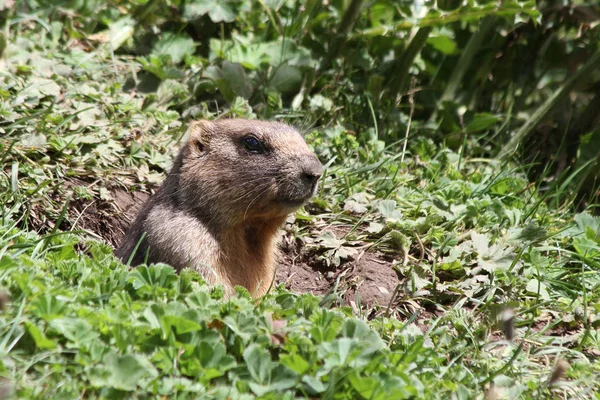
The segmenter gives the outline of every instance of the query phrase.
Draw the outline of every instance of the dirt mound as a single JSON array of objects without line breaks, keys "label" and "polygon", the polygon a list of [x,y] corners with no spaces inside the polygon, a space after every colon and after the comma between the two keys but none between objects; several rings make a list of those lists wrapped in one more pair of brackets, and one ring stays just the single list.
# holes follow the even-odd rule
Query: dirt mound
[{"label": "dirt mound", "polygon": [[352,304],[358,301],[363,302],[370,306],[388,306],[392,300],[397,288],[401,283],[397,273],[393,268],[393,260],[388,259],[379,254],[367,254],[354,263],[354,268],[350,276],[351,279],[354,283],[345,294],[345,300]]},{"label": "dirt mound", "polygon": [[[314,256],[310,255],[305,248],[289,245],[290,238],[286,238],[281,261],[276,276],[276,284],[283,283],[287,289],[296,293],[312,293],[316,295],[324,295],[334,292],[342,302],[355,308],[365,308],[370,309],[389,306],[397,287],[401,283],[396,272],[393,268],[394,260],[377,253],[366,253],[354,260],[334,268],[328,268]],[[119,243],[126,230],[143,204],[151,195],[146,192],[128,192],[120,188],[110,190],[105,200],[85,201],[78,200],[72,203],[69,220],[76,221],[72,229],[83,229],[115,246]]]},{"label": "dirt mound", "polygon": [[298,293],[305,293],[309,292],[318,295],[324,295],[330,293],[336,293],[343,302],[356,308],[360,306],[370,308],[378,306],[387,307],[393,299],[394,292],[401,283],[397,273],[392,267],[394,261],[386,258],[381,254],[373,254],[367,253],[362,257],[333,269],[324,269],[321,263],[315,262],[308,258],[296,255],[285,254],[276,276],[276,283],[283,283],[288,290]]},{"label": "dirt mound", "polygon": [[113,200],[103,201],[97,201],[89,203],[82,201],[76,201],[73,205],[73,213],[77,215],[74,225],[71,229],[83,229],[103,239],[115,247],[118,244],[143,204],[150,196],[147,192],[137,192],[129,193],[121,189],[116,189],[110,191],[110,196]]}]

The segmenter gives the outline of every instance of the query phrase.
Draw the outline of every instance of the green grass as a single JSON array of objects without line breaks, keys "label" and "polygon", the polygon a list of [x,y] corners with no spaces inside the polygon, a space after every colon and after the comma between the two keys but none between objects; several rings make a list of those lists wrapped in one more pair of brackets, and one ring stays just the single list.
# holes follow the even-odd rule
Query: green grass
[{"label": "green grass", "polygon": [[[209,18],[227,20],[229,8],[241,16],[234,24],[211,25],[207,20],[193,29],[212,31],[210,42],[165,34],[167,25],[146,19],[162,13],[123,1],[123,11],[87,4],[96,13],[64,3],[60,9],[41,5],[9,14],[0,78],[0,286],[8,297],[0,317],[0,398],[8,393],[17,398],[194,398],[240,399],[321,398],[327,399],[478,398],[597,398],[600,379],[600,217],[573,211],[572,183],[579,183],[580,169],[567,170],[553,182],[549,170],[533,181],[528,166],[495,159],[491,131],[503,121],[495,109],[469,115],[457,144],[454,136],[439,138],[423,116],[421,98],[411,112],[392,111],[401,123],[385,120],[386,106],[374,97],[357,96],[357,65],[343,65],[339,86],[331,69],[311,78],[308,70],[325,59],[314,42],[342,19],[330,9],[313,16],[312,1],[293,19],[267,1],[247,10],[241,1],[213,10]],[[263,298],[253,299],[242,289],[229,301],[191,270],[178,274],[165,265],[129,269],[113,257],[112,248],[99,233],[87,230],[81,215],[92,209],[109,224],[115,189],[149,190],[162,181],[190,118],[213,118],[223,116],[276,118],[280,116],[307,128],[307,140],[327,167],[315,200],[286,226],[287,236],[303,250],[299,257],[332,285],[327,296],[291,293],[280,285]],[[395,270],[400,278],[391,302],[379,306],[362,298],[351,271],[365,251],[383,260],[380,267]],[[296,68],[270,69],[282,44],[265,38],[282,31],[296,40],[286,65]],[[240,35],[256,20],[255,40],[248,45]],[[145,29],[154,24],[163,33],[148,45]],[[294,92],[284,87],[300,70],[304,74]],[[448,109],[441,109],[434,126],[448,125]],[[227,58],[244,63],[244,68],[218,61],[219,48]],[[109,20],[113,42],[90,34],[103,32]],[[140,25],[122,17],[131,14]],[[373,71],[371,85],[379,79]]]}]

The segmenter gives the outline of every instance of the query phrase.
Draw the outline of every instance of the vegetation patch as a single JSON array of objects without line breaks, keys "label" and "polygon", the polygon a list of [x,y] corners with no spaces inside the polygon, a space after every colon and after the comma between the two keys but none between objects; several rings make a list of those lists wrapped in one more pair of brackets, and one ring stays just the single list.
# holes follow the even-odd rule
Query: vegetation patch
[{"label": "vegetation patch", "polygon": [[[529,2],[409,3],[346,1],[168,1],[0,2],[0,289],[0,397],[35,398],[401,399],[406,398],[597,398],[600,375],[600,219],[597,215],[599,38],[599,7],[574,3],[562,8]],[[221,287],[208,287],[197,273],[186,270],[178,274],[166,264],[127,268],[112,253],[139,206],[161,183],[184,136],[187,120],[232,117],[282,119],[301,128],[326,169],[313,201],[285,222],[277,279],[269,295],[253,300],[244,288],[226,300]]]}]

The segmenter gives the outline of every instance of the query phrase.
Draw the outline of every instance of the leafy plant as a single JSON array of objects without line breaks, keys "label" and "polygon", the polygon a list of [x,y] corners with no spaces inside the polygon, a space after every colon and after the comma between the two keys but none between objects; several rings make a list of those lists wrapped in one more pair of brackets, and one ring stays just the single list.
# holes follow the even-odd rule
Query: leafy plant
[{"label": "leafy plant", "polygon": [[[293,1],[206,0],[50,2],[26,0],[0,3],[0,275],[0,305],[0,398],[10,392],[17,398],[351,398],[544,398],[597,396],[600,299],[600,223],[596,215],[598,146],[598,6],[524,1],[487,2]],[[208,287],[197,273],[157,264],[130,269],[113,258],[112,247],[125,223],[123,210],[161,182],[185,133],[187,119],[229,117],[284,119],[299,126],[327,169],[312,203],[288,220],[281,274],[270,295],[253,300],[243,288],[226,300],[220,287]]]}]

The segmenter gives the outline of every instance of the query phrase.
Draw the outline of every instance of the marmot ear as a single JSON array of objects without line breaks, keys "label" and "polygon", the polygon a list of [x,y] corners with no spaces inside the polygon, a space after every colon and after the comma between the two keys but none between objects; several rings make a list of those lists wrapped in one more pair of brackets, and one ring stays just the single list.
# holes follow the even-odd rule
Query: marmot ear
[{"label": "marmot ear", "polygon": [[212,122],[204,120],[190,122],[188,129],[188,143],[190,143],[196,151],[205,152],[210,138],[214,131],[214,125]]}]

